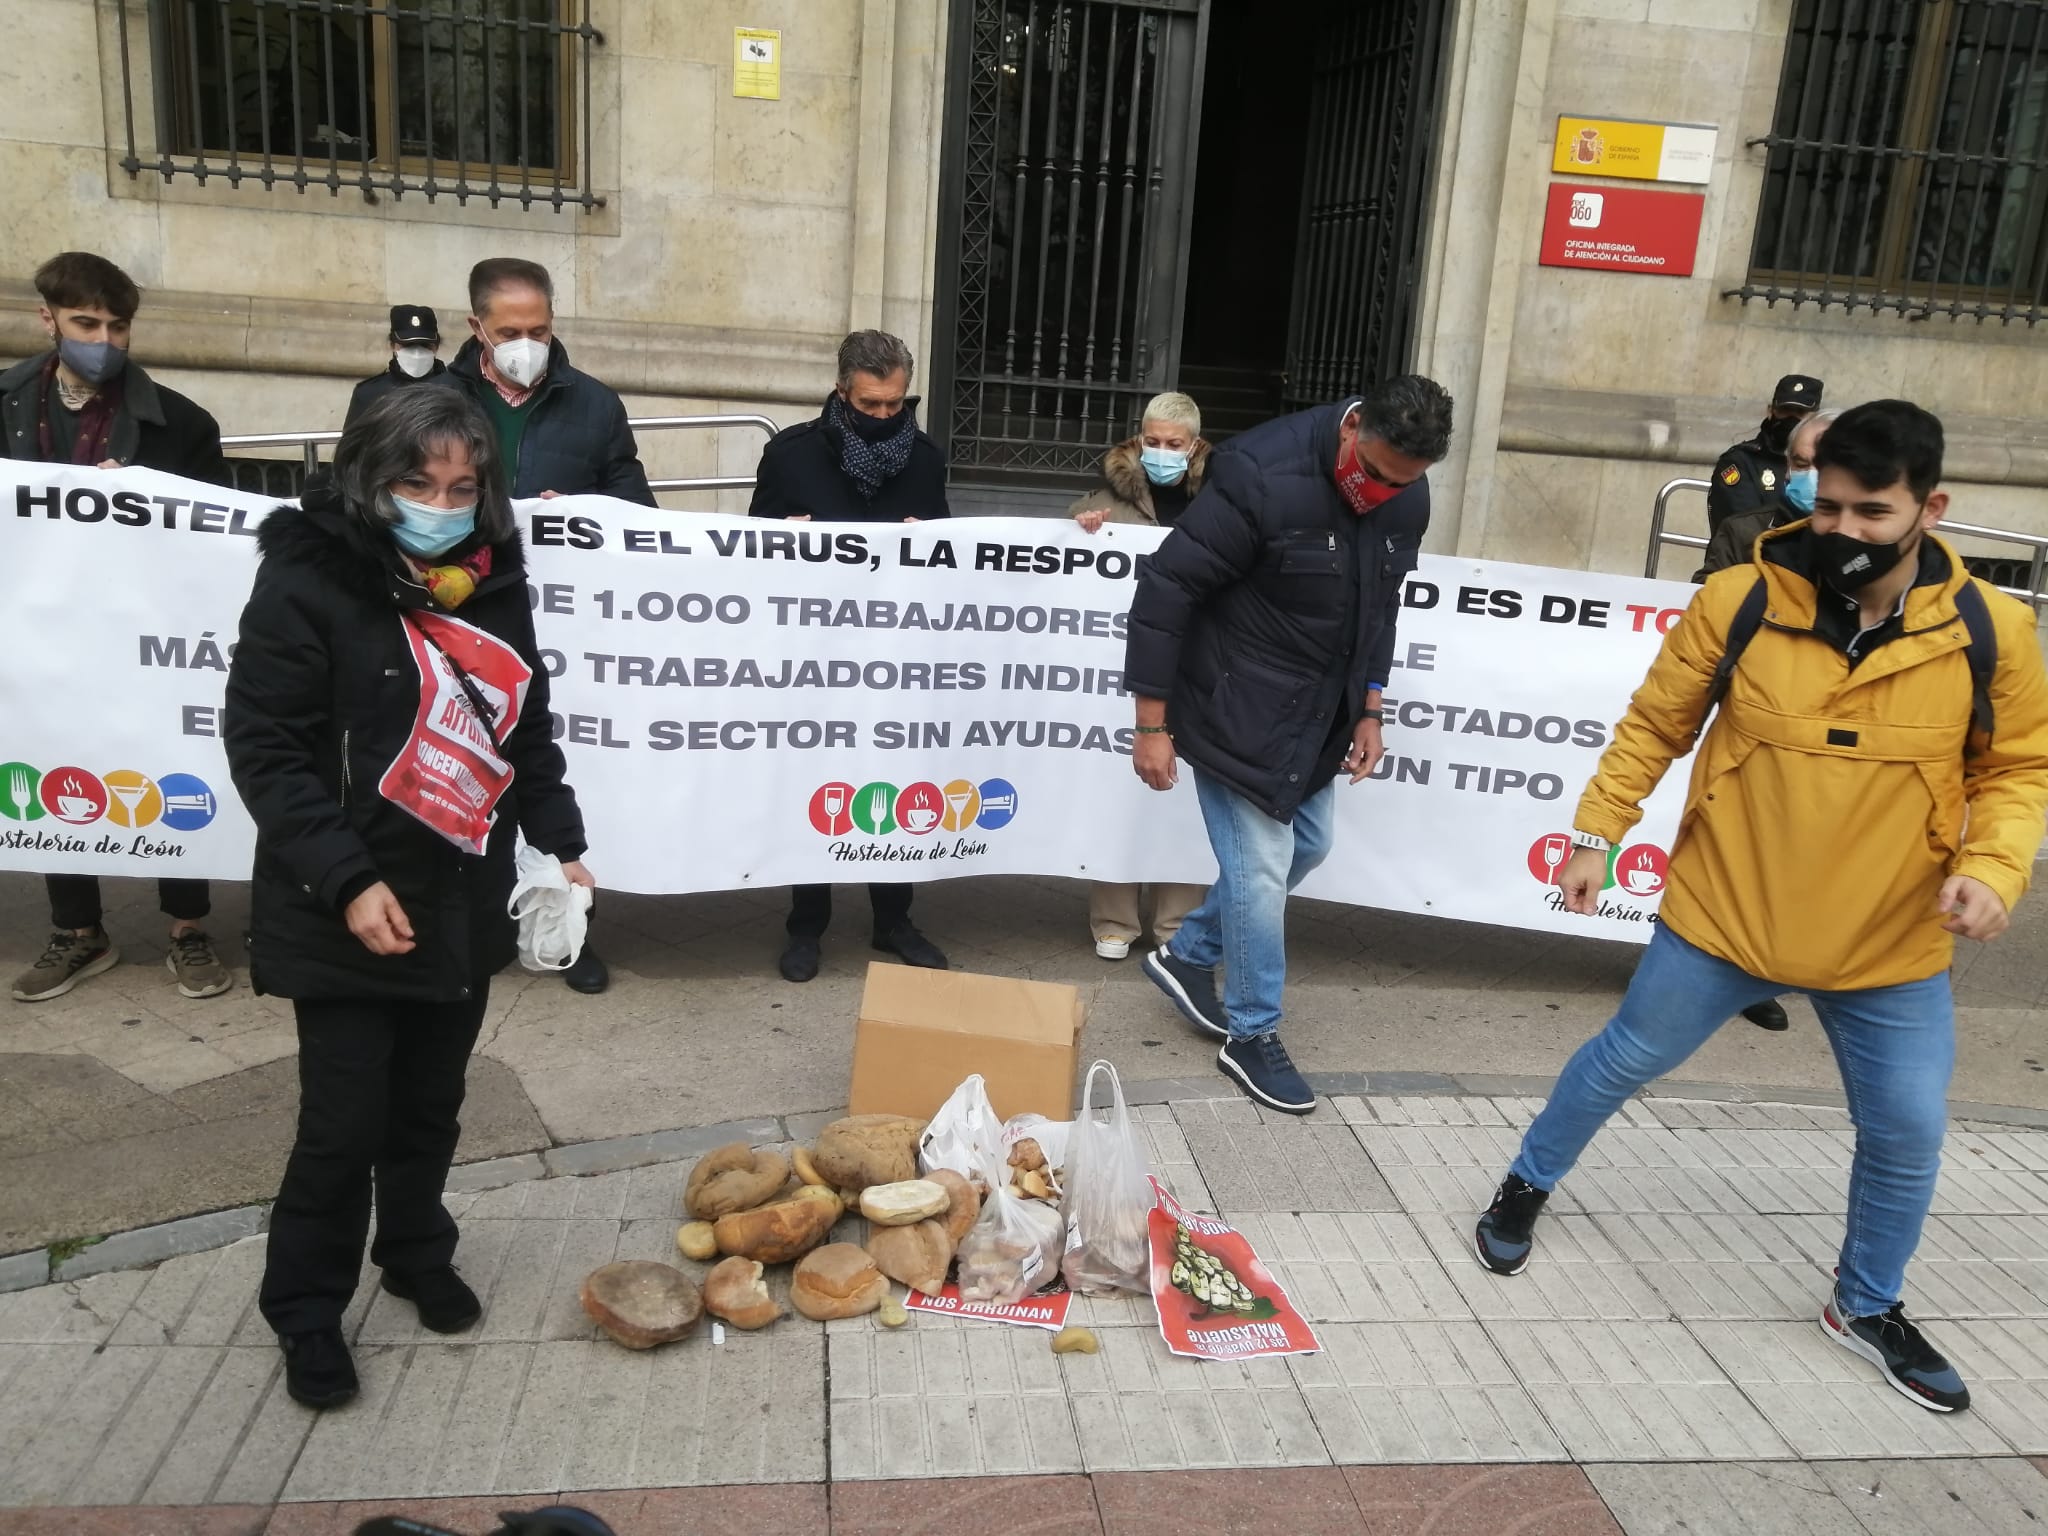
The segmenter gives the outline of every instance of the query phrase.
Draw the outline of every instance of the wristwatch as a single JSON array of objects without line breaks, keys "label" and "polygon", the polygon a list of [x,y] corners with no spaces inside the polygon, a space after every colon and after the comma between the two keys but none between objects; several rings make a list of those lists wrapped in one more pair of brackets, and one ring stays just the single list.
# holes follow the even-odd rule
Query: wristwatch
[{"label": "wristwatch", "polygon": [[1383,722],[1383,711],[1378,709],[1370,709],[1362,711],[1360,719],[1378,722]]},{"label": "wristwatch", "polygon": [[1609,840],[1590,833],[1574,830],[1572,841],[1575,848],[1585,849],[1603,854],[1611,851],[1613,845]]}]

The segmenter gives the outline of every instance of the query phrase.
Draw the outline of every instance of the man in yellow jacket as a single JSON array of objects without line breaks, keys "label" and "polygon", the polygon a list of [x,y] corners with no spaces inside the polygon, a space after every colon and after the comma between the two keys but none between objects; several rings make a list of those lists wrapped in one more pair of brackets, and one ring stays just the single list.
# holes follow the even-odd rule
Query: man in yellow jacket
[{"label": "man in yellow jacket", "polygon": [[1954,938],[1995,939],[2027,886],[2048,805],[2048,688],[2031,611],[1972,578],[1933,530],[1945,512],[1940,421],[1907,401],[1878,401],[1843,413],[1815,451],[1819,483],[1812,517],[1763,536],[1750,563],[1713,574],[1665,641],[1576,810],[1576,850],[1561,879],[1568,909],[1595,913],[1609,849],[1639,820],[1642,800],[1691,745],[1717,696],[1720,706],[1699,747],[1655,935],[1613,1020],[1571,1058],[1474,1235],[1479,1259],[1498,1274],[1522,1272],[1543,1201],[1614,1111],[1645,1084],[1676,1069],[1739,1009],[1789,990],[1807,993],[1837,1056],[1857,1137],[1837,1282],[1820,1318],[1826,1336],[1877,1365],[1894,1389],[1929,1410],[1957,1411],[1970,1400],[1962,1378],[1901,1311],[1901,1287],[1935,1190],[1955,1045],[1948,971]]}]

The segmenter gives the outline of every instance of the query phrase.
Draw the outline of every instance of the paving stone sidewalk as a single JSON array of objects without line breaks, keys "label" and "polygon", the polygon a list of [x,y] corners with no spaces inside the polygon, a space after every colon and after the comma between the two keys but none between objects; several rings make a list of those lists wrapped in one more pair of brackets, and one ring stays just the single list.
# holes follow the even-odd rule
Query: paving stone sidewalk
[{"label": "paving stone sidewalk", "polygon": [[1858,1481],[1838,1467],[1881,1458],[1966,1458],[1912,1477],[1954,1506],[1961,1483],[2048,1517],[2048,1492],[2024,1458],[2048,1449],[2048,1130],[1961,1122],[1906,1301],[1972,1382],[1974,1411],[1942,1418],[1908,1405],[1815,1326],[1839,1237],[1852,1134],[1838,1109],[1659,1098],[1631,1102],[1553,1201],[1528,1274],[1506,1281],[1481,1271],[1469,1250],[1470,1222],[1540,1101],[1518,1097],[1337,1097],[1305,1121],[1264,1114],[1239,1098],[1138,1106],[1155,1170],[1182,1201],[1239,1224],[1321,1336],[1320,1355],[1225,1364],[1170,1357],[1144,1300],[1079,1300],[1075,1317],[1100,1331],[1100,1355],[1053,1357],[1043,1332],[920,1315],[900,1333],[863,1319],[821,1326],[798,1320],[633,1355],[597,1337],[575,1301],[581,1276],[614,1257],[670,1258],[687,1161],[452,1194],[464,1235],[458,1261],[487,1301],[484,1323],[457,1341],[422,1334],[407,1307],[365,1286],[348,1320],[365,1385],[357,1405],[317,1418],[285,1399],[274,1348],[253,1304],[264,1239],[0,1297],[0,1507],[329,1506],[332,1502],[760,1485],[840,1489],[867,1482],[1037,1474],[1041,1490],[1082,1479],[1104,1531],[1104,1477],[1209,1470],[1576,1462],[1625,1530],[1664,1530],[1690,1506],[1739,1512],[1776,1487],[1773,1521],[1687,1528],[1792,1529],[1774,1517],[1810,1504],[1847,1515]]}]

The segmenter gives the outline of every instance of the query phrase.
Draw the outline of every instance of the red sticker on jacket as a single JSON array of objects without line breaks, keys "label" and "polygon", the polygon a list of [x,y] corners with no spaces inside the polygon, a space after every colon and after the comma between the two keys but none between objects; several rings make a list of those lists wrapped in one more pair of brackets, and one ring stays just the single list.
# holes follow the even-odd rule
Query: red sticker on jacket
[{"label": "red sticker on jacket", "polygon": [[[472,625],[439,613],[410,613],[400,618],[421,679],[419,708],[407,744],[379,781],[379,794],[464,851],[481,855],[495,820],[495,807],[513,779],[513,769],[496,748],[516,726],[533,672],[511,646]],[[493,717],[488,724],[451,666],[450,659],[462,669]]]}]

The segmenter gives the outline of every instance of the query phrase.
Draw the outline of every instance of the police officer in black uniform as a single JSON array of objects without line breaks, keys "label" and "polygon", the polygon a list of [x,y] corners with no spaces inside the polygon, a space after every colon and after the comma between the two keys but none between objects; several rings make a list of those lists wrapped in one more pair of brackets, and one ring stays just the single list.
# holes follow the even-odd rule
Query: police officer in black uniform
[{"label": "police officer in black uniform", "polygon": [[1821,405],[1823,382],[1811,376],[1787,375],[1778,381],[1769,410],[1754,438],[1730,447],[1718,460],[1711,475],[1707,501],[1710,532],[1717,530],[1727,516],[1752,510],[1782,493],[1788,474],[1786,454],[1792,430]]},{"label": "police officer in black uniform", "polygon": [[392,391],[418,383],[446,383],[447,367],[438,357],[441,341],[435,310],[425,305],[398,305],[391,308],[389,340],[392,356],[385,370],[356,384],[345,417],[345,424],[352,421],[368,407]]}]

